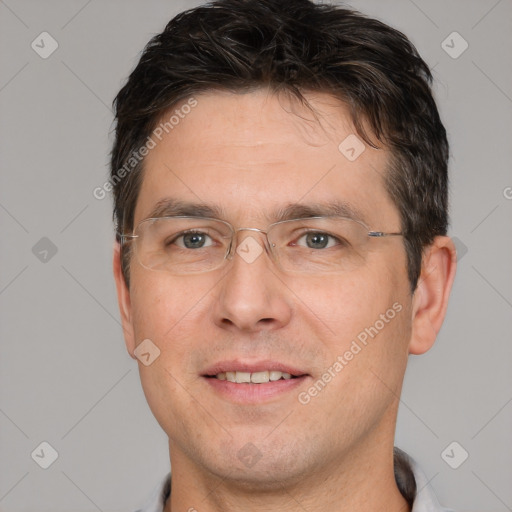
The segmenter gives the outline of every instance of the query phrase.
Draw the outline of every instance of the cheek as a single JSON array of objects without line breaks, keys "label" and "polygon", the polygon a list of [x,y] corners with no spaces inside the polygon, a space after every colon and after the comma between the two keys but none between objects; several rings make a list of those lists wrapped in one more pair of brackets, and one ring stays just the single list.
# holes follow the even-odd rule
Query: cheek
[{"label": "cheek", "polygon": [[158,273],[140,272],[140,275],[133,275],[131,295],[134,331],[137,345],[147,338],[161,351],[158,357],[149,367],[139,363],[141,379],[148,401],[163,399],[165,394],[173,393],[178,381],[185,384],[198,377],[191,370],[191,358],[196,346],[205,342],[200,337],[208,332],[206,325],[208,321],[208,307],[207,294],[211,286],[205,285],[199,286],[198,282],[190,282],[188,287],[176,282],[170,277]]},{"label": "cheek", "polygon": [[[310,320],[309,330],[316,333],[323,354],[324,364],[311,387],[305,391],[311,398],[310,407],[318,421],[333,425],[347,425],[345,429],[334,429],[332,436],[341,442],[347,436],[354,436],[375,426],[387,411],[393,408],[399,395],[407,360],[407,347],[410,334],[410,320],[409,302],[394,287],[386,287],[379,283],[367,287],[354,275],[354,279],[332,282],[328,292],[325,287],[310,288],[309,304],[314,304],[314,314],[305,310],[299,313]],[[324,387],[319,381],[328,382]]]},{"label": "cheek", "polygon": [[394,317],[396,312],[393,308],[393,304],[398,303],[403,307],[408,299],[408,288],[402,285],[396,275],[396,269],[381,268],[369,275],[368,269],[357,271],[341,276],[333,276],[328,279],[322,278],[317,280],[299,281],[287,283],[298,299],[296,303],[296,317],[300,319],[308,319],[309,323],[316,324],[315,330],[318,337],[325,336],[331,343],[338,344],[351,339],[366,328],[371,326],[380,319],[380,315],[385,314],[391,308],[390,316]]},{"label": "cheek", "polygon": [[168,345],[169,339],[179,341],[182,337],[183,328],[192,321],[196,324],[205,318],[206,305],[208,292],[214,284],[209,281],[188,278],[186,285],[178,278],[157,272],[142,271],[133,275],[133,288],[131,292],[132,310],[134,314],[133,321],[138,343],[145,338],[151,338],[156,344]]},{"label": "cheek", "polygon": [[405,270],[399,268],[401,261],[397,260],[396,264],[381,261],[379,267],[372,271],[366,269],[330,279],[328,285],[322,280],[301,285],[297,284],[292,288],[300,299],[296,314],[307,327],[307,331],[315,333],[319,349],[323,355],[323,364],[329,368],[342,358],[343,369],[336,372],[334,388],[344,392],[350,390],[351,396],[360,396],[364,392],[372,393],[375,386],[380,387],[379,378],[383,379],[391,389],[398,389],[407,360],[408,348],[411,331],[410,294]]},{"label": "cheek", "polygon": [[201,333],[209,332],[201,324],[207,321],[206,300],[201,300],[205,295],[205,290],[192,286],[178,286],[170,279],[160,275],[148,274],[133,279],[132,303],[134,330],[137,344],[146,339],[150,339],[160,350],[160,354],[151,365],[145,366],[139,362],[139,370],[142,387],[150,409],[164,431],[169,433],[182,431],[181,424],[187,415],[185,411],[190,407],[190,396],[183,389],[193,389],[197,375],[192,370],[192,355],[198,346],[204,341],[200,339]]}]

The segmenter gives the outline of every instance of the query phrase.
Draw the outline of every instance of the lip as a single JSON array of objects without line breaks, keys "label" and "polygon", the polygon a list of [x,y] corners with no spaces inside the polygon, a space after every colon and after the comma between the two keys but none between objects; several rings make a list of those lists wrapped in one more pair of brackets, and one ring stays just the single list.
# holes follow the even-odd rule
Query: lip
[{"label": "lip", "polygon": [[[311,378],[308,373],[293,366],[275,361],[269,360],[254,362],[250,362],[239,360],[230,360],[216,363],[205,370],[201,377],[213,392],[222,398],[236,404],[257,404],[277,399],[303,385],[305,381]],[[236,383],[217,379],[213,377],[219,373],[230,371],[257,372],[271,370],[291,374],[292,378],[258,384],[254,383]]]},{"label": "lip", "polygon": [[295,367],[276,361],[270,360],[266,360],[254,362],[248,362],[238,359],[234,360],[229,360],[221,361],[209,367],[203,372],[202,376],[211,377],[223,372],[232,372],[237,371],[254,373],[268,370],[279,371],[290,374],[295,377],[299,377],[308,375],[308,373]]},{"label": "lip", "polygon": [[280,398],[283,395],[291,392],[303,384],[310,376],[305,375],[298,377],[285,380],[271,381],[267,383],[258,384],[252,383],[244,383],[240,384],[205,376],[202,377],[208,387],[224,399],[240,405],[245,404],[256,404]]}]

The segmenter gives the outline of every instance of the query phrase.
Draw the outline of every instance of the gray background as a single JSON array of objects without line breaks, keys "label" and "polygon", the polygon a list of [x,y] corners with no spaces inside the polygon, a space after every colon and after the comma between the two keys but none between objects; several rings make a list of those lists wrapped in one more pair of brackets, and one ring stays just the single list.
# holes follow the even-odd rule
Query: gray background
[{"label": "gray background", "polygon": [[[135,511],[168,470],[167,440],[148,409],[140,386],[136,363],[125,352],[111,272],[112,227],[110,199],[96,200],[92,191],[105,182],[112,127],[111,101],[133,66],[145,43],[179,10],[199,4],[195,1],[0,0],[0,224],[2,233],[0,270],[1,344],[0,369],[0,511]],[[512,71],[512,0],[449,1],[405,0],[354,0],[351,5],[406,32],[435,71],[437,99],[451,140],[451,234],[456,237],[461,258],[447,318],[435,347],[423,357],[411,357],[399,417],[396,443],[419,460],[443,504],[460,510],[494,512],[512,510],[512,342],[512,241],[510,228],[512,216]],[[60,46],[48,59],[42,59],[30,46],[42,31],[48,31]],[[45,471],[30,456],[42,441],[50,442],[60,457]],[[451,57],[440,44],[455,30],[470,44],[458,58]],[[455,470],[440,455],[453,440],[460,444],[450,453],[452,465],[460,461],[465,449],[470,457]],[[463,48],[461,39],[447,39],[452,53]],[[41,252],[49,247],[43,236],[51,240],[58,252]]]}]

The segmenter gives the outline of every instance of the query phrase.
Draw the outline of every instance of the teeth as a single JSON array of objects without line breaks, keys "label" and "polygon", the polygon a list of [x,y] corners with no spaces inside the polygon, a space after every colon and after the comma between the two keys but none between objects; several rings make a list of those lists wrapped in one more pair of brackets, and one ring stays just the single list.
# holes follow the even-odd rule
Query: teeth
[{"label": "teeth", "polygon": [[251,374],[251,379],[250,379],[252,383],[264,383],[269,382],[269,373],[268,371],[265,371],[261,372],[255,372]]},{"label": "teeth", "polygon": [[236,383],[250,383],[251,381],[251,376],[250,372],[237,372],[239,371],[235,372],[235,379]]},{"label": "teeth", "polygon": [[280,379],[282,375],[282,372],[276,371],[270,371],[269,373],[269,377],[270,381],[275,381]]},{"label": "teeth", "polygon": [[291,378],[291,374],[278,371],[271,371],[269,377],[271,381],[279,380],[281,378],[287,380]]},{"label": "teeth", "polygon": [[226,380],[235,383],[266,383],[270,381],[276,381],[282,378],[286,380],[291,379],[291,374],[278,371],[270,371],[252,372],[254,373],[240,371],[228,372],[218,373],[215,377],[220,380]]}]

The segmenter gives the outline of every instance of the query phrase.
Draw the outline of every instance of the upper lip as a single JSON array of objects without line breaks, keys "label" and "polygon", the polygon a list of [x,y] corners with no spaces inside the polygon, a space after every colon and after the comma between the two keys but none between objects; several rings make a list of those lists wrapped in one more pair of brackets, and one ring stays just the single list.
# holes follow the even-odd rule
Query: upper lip
[{"label": "upper lip", "polygon": [[252,373],[266,371],[278,371],[291,374],[293,376],[300,376],[307,375],[308,373],[296,367],[280,362],[273,360],[265,360],[249,362],[238,359],[226,360],[215,363],[206,369],[203,373],[204,376],[212,376],[226,372],[247,372]]}]

